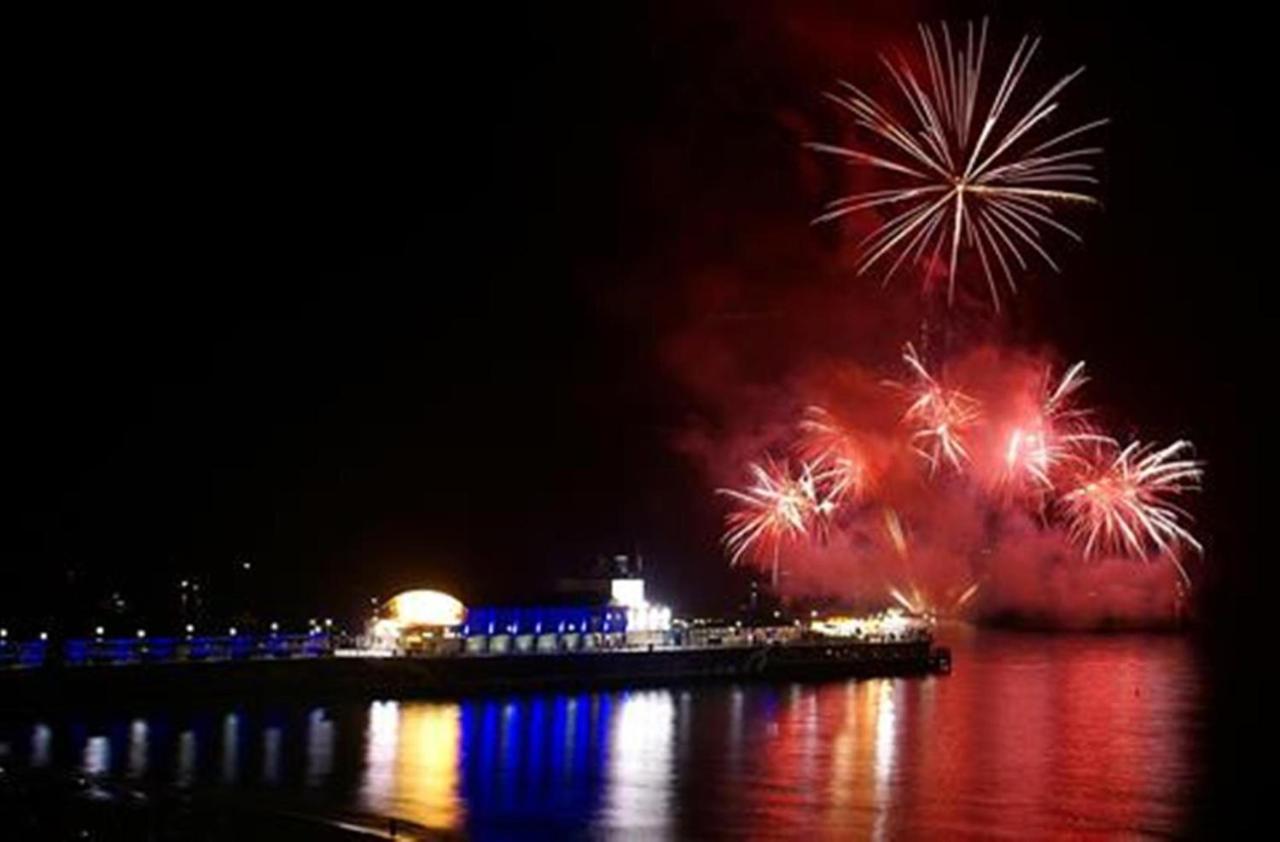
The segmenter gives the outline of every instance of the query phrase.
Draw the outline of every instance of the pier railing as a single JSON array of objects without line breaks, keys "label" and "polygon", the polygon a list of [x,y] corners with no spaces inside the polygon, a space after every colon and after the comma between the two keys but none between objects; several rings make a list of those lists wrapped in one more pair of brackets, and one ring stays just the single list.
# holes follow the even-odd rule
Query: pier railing
[{"label": "pier railing", "polygon": [[59,645],[46,640],[22,641],[0,640],[0,668],[20,669],[38,667],[51,662],[56,650],[61,656],[61,662],[68,666],[239,660],[309,658],[326,657],[332,654],[335,642],[330,634],[313,632],[309,634],[274,633],[261,635],[244,634],[141,637],[100,637],[67,639]]},{"label": "pier railing", "polygon": [[628,633],[500,634],[438,639],[430,648],[376,650],[358,639],[343,639],[338,635],[316,630],[306,634],[291,633],[113,637],[99,636],[61,641],[0,639],[0,669],[30,669],[57,662],[69,667],[155,663],[308,659],[342,656],[375,655],[390,657],[464,658],[509,655],[541,656],[572,652],[662,651],[842,643],[886,644],[931,641],[929,630],[912,628],[890,633],[832,637],[793,627],[740,628],[728,626],[721,628]]}]

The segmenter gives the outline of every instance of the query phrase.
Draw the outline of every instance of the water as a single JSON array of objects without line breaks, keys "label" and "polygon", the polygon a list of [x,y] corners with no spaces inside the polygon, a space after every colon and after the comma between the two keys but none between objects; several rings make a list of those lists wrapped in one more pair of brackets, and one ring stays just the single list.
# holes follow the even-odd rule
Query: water
[{"label": "water", "polygon": [[1191,642],[1174,636],[1050,636],[956,632],[954,674],[945,677],[773,685],[753,684],[479,698],[453,702],[387,700],[309,708],[237,708],[154,711],[121,716],[65,716],[0,724],[0,764],[71,770],[143,786],[214,790],[328,814],[392,816],[432,829],[480,838],[606,836],[649,838],[809,836],[815,838],[1021,838],[1061,835],[1173,836],[1183,827],[1201,783],[1195,778],[1194,737],[1204,702]]}]

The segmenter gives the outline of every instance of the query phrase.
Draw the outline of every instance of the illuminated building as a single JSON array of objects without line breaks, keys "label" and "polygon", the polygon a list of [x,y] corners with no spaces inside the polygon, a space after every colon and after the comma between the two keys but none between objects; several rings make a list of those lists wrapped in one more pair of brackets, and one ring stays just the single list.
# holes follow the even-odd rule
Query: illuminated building
[{"label": "illuminated building", "polygon": [[415,589],[402,592],[387,602],[371,625],[369,634],[373,648],[384,650],[436,650],[441,642],[455,636],[454,632],[466,619],[466,607],[450,594],[428,589]]}]

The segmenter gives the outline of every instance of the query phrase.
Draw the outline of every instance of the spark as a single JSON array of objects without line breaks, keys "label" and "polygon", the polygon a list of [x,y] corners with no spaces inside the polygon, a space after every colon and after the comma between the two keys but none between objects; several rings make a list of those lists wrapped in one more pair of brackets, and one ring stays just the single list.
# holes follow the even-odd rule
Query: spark
[{"label": "spark", "polygon": [[856,86],[840,81],[840,91],[825,96],[854,115],[854,123],[870,131],[884,148],[880,154],[826,143],[808,143],[809,148],[892,174],[900,183],[893,187],[853,193],[829,202],[815,224],[873,208],[889,210],[889,217],[862,240],[857,272],[862,274],[897,252],[883,277],[886,285],[908,256],[917,264],[928,254],[935,265],[948,250],[948,303],[953,300],[961,249],[979,258],[995,310],[1000,308],[997,268],[1012,292],[1017,292],[1012,263],[1025,272],[1032,251],[1056,271],[1060,269],[1046,249],[1043,236],[1049,228],[1078,242],[1081,236],[1054,216],[1060,205],[1098,204],[1086,191],[1097,183],[1091,158],[1102,153],[1101,147],[1080,145],[1079,138],[1109,122],[1104,119],[1078,124],[1035,144],[1037,134],[1059,108],[1058,95],[1085,70],[1083,66],[1057,81],[1017,119],[1005,116],[1041,40],[1024,35],[994,93],[986,96],[981,86],[987,42],[986,18],[975,41],[974,23],[968,22],[964,44],[942,22],[940,39],[929,26],[919,26],[927,75],[920,78],[905,58],[880,59],[909,106],[911,117],[904,121]]},{"label": "spark", "polygon": [[1098,448],[1095,458],[1083,473],[1076,487],[1062,496],[1061,500],[1071,537],[1082,546],[1086,558],[1100,552],[1112,552],[1146,559],[1153,553],[1169,557],[1187,584],[1191,584],[1177,557],[1182,547],[1189,546],[1202,553],[1202,546],[1182,523],[1191,517],[1172,500],[1185,492],[1199,491],[1204,463],[1185,456],[1192,450],[1190,442],[1180,440],[1161,449],[1134,441],[1111,456],[1106,448]]},{"label": "spark", "polygon": [[902,418],[902,422],[912,428],[911,441],[913,448],[929,463],[931,475],[943,461],[959,473],[971,458],[964,442],[964,433],[980,418],[979,401],[958,390],[944,387],[925,367],[913,346],[908,342],[902,357],[914,375],[914,383],[906,386],[892,382],[888,384],[906,391],[911,401]]}]

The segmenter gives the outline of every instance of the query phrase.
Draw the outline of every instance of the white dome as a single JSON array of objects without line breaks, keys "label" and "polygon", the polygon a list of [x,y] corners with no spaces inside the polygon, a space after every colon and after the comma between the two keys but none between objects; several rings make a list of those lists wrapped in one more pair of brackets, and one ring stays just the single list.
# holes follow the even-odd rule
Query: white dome
[{"label": "white dome", "polygon": [[417,589],[403,592],[392,598],[387,604],[391,618],[401,626],[456,626],[463,622],[465,607],[460,601],[448,594],[436,590]]}]

